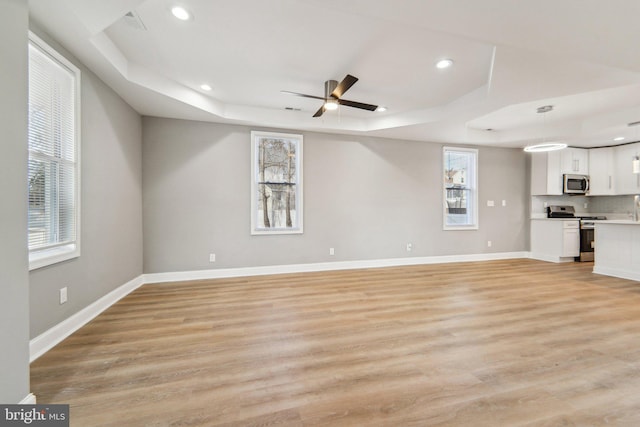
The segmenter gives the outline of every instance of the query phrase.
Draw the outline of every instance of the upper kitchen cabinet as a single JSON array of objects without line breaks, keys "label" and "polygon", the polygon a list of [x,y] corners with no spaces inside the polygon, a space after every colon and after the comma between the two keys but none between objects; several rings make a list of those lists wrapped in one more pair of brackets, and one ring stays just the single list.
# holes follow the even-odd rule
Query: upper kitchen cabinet
[{"label": "upper kitchen cabinet", "polygon": [[606,147],[588,150],[589,158],[589,166],[590,186],[589,195],[593,196],[602,195],[612,195],[616,194],[615,180],[616,160],[614,147]]},{"label": "upper kitchen cabinet", "polygon": [[563,150],[538,153],[532,153],[531,182],[531,195],[563,195],[563,174],[570,174],[589,175],[589,149],[567,148]]},{"label": "upper kitchen cabinet", "polygon": [[550,151],[552,152],[531,153],[531,195],[563,195],[561,164],[561,156],[559,151]]},{"label": "upper kitchen cabinet", "polygon": [[640,156],[640,143],[634,143],[615,147],[615,170],[616,194],[624,195],[629,194],[640,194],[640,174],[634,174],[632,168],[632,162],[635,156]]},{"label": "upper kitchen cabinet", "polygon": [[589,149],[571,148],[567,148],[560,151],[560,174],[572,174],[589,175]]}]

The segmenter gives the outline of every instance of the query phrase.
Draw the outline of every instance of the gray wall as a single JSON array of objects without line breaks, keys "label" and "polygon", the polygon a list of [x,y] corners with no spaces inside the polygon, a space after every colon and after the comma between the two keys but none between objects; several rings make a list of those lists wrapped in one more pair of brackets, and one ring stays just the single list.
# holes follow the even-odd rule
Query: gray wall
[{"label": "gray wall", "polygon": [[[142,274],[142,223],[141,118],[136,112],[91,72],[45,35],[38,30],[34,31],[82,70],[82,85],[81,198],[81,257],[30,272],[30,291],[31,337],[35,337],[111,291]],[[59,305],[59,288],[68,287],[68,303]]]},{"label": "gray wall", "polygon": [[[304,132],[304,235],[250,236],[250,131],[263,129],[189,121],[143,117],[143,180],[144,268],[145,273],[321,262],[496,252],[526,251],[528,243],[527,161],[523,151],[514,149],[480,148],[479,159],[480,230],[475,231],[442,231],[441,144]],[[208,253],[215,253],[217,260],[213,264],[208,262]],[[494,200],[497,207],[487,208],[486,200]],[[407,242],[413,243],[413,252],[406,252]],[[329,247],[335,247],[335,256],[329,256]],[[503,199],[507,201],[507,207],[500,207]],[[487,248],[487,240],[492,240],[492,248]]]},{"label": "gray wall", "polygon": [[2,152],[0,159],[0,193],[2,200],[0,207],[0,309],[0,403],[18,403],[29,394],[29,311],[28,262],[26,238],[27,200],[26,190],[27,164],[27,56],[28,10],[26,0],[0,0],[0,133]]}]

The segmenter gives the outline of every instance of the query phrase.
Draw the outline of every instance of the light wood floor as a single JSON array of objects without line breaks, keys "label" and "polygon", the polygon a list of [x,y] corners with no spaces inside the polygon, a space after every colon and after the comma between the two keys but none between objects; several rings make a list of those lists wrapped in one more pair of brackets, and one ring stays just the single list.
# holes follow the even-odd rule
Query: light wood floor
[{"label": "light wood floor", "polygon": [[72,426],[268,426],[563,426],[640,426],[640,283],[591,274],[592,263],[552,264],[529,260],[513,260],[302,274],[144,285],[32,364],[32,389],[40,403],[70,403]]}]

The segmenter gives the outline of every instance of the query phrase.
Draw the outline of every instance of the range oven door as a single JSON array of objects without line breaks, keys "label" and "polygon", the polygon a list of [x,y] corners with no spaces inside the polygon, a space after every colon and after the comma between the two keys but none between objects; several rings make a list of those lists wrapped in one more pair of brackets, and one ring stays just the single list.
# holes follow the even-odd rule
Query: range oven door
[{"label": "range oven door", "polygon": [[580,233],[580,261],[594,261],[594,248],[595,230],[593,226],[585,226],[581,224]]}]

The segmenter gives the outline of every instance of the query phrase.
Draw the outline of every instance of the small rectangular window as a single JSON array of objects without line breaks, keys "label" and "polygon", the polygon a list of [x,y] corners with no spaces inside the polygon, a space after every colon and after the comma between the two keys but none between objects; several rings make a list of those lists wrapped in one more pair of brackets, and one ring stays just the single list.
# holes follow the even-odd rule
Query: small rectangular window
[{"label": "small rectangular window", "polygon": [[80,71],[35,35],[31,33],[29,38],[28,145],[28,241],[30,270],[79,256],[79,95]]},{"label": "small rectangular window", "polygon": [[444,230],[478,229],[477,176],[477,163],[478,151],[474,149],[444,147],[443,154],[443,171],[444,175],[443,184],[443,195],[444,201],[443,206]]}]

